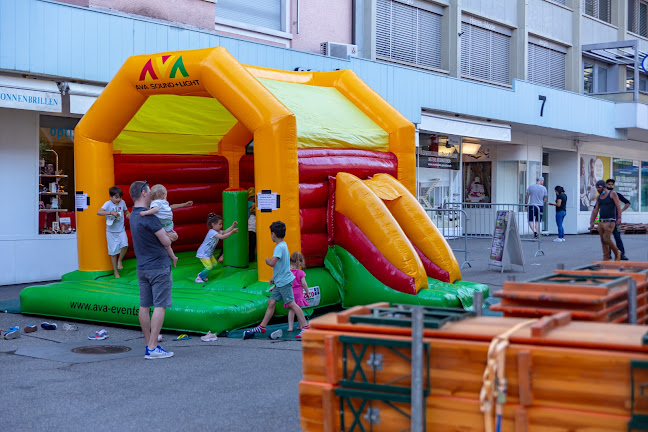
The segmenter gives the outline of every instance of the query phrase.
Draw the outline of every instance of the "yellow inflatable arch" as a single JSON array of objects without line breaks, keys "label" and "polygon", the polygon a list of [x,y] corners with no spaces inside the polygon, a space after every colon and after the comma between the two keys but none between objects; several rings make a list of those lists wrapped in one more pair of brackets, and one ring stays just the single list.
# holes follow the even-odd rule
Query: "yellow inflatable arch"
[{"label": "yellow inflatable arch", "polygon": [[[286,238],[291,251],[301,249],[300,229],[297,148],[327,146],[297,135],[299,121],[294,113],[269,90],[276,83],[276,93],[282,90],[280,83],[305,85],[312,90],[334,88],[385,132],[388,137],[387,145],[379,150],[392,152],[398,158],[397,179],[412,195],[415,190],[414,126],[361,80],[350,70],[326,72],[289,72],[242,65],[221,47],[207,49],[136,56],[129,58],[78,125],[75,133],[76,189],[88,194],[93,205],[104,201],[107,189],[115,183],[113,155],[117,153],[194,154],[217,154],[227,158],[229,165],[229,187],[238,187],[238,162],[245,153],[245,147],[253,137],[255,160],[264,162],[255,164],[254,173],[257,190],[269,189],[282,195],[281,208],[273,213],[257,213],[257,226],[269,226],[273,220],[283,220],[289,229]],[[105,244],[103,219],[88,211],[78,213],[78,242],[79,268],[83,271],[111,270],[109,258],[101,246]],[[192,113],[202,109],[211,110],[214,117],[207,130],[183,133],[192,128]],[[269,236],[260,235],[258,239],[258,256],[271,256],[273,246]],[[152,130],[147,127],[159,116],[163,116],[168,130]],[[259,280],[266,281],[271,278],[271,267],[259,266]],[[461,278],[453,255],[449,268],[453,281]],[[362,144],[354,144],[331,143],[349,148],[363,148]],[[219,104],[205,104],[207,97],[216,100]],[[442,247],[445,242],[442,238],[437,240]]]}]

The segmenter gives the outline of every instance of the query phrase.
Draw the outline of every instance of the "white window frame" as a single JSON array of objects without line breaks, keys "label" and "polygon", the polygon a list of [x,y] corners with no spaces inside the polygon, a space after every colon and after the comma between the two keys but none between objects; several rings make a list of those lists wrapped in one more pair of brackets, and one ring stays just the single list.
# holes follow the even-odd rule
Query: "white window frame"
[{"label": "white window frame", "polygon": [[[608,86],[609,81],[609,77],[612,72],[610,70],[613,65],[608,63],[606,63],[587,57],[583,57],[582,63],[583,65],[583,77],[584,79],[584,70],[586,66],[592,67],[592,87],[593,89],[591,93],[585,93],[585,82],[583,78],[582,92],[588,95],[611,93],[615,92],[610,90]],[[606,91],[600,91],[601,72],[602,68],[606,70]]]},{"label": "white window frame", "polygon": [[[229,33],[241,36],[261,39],[270,42],[281,44],[290,48],[290,42],[293,38],[291,31],[290,13],[291,7],[291,0],[280,0],[281,6],[281,30],[274,29],[228,19],[216,16],[215,19],[215,30]],[[216,1],[216,7],[218,7],[218,2]]]}]

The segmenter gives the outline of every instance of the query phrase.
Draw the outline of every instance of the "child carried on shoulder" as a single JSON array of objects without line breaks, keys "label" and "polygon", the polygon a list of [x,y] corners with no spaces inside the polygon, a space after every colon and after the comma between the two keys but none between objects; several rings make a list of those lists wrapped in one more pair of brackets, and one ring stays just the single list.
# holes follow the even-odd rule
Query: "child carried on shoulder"
[{"label": "child carried on shoulder", "polygon": [[144,216],[151,215],[155,215],[160,221],[167,235],[172,242],[176,241],[178,237],[177,233],[174,231],[173,214],[172,210],[187,207],[193,205],[193,201],[188,201],[184,203],[170,205],[167,199],[167,190],[162,184],[156,184],[151,189],[151,195],[153,199],[149,210],[142,211],[140,215]]}]

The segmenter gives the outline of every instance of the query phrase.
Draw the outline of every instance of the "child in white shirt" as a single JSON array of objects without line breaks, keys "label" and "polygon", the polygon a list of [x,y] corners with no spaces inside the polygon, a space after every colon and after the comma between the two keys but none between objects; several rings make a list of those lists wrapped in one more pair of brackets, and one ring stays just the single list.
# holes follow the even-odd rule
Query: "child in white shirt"
[{"label": "child in white shirt", "polygon": [[114,186],[109,189],[110,200],[105,202],[96,214],[106,217],[106,230],[108,251],[112,264],[115,278],[120,278],[118,270],[123,269],[122,261],[128,249],[128,240],[125,229],[124,219],[130,217],[126,204],[122,199],[123,195],[123,191],[118,186]]},{"label": "child in white shirt", "polygon": [[170,205],[167,199],[167,190],[162,184],[156,184],[151,189],[152,201],[149,210],[142,211],[140,215],[145,216],[150,215],[154,215],[159,218],[165,231],[172,242],[177,240],[178,236],[174,230],[173,215],[172,210],[187,207],[193,205],[193,201],[188,201],[184,203]]},{"label": "child in white shirt", "polygon": [[196,255],[200,260],[204,266],[204,270],[199,273],[195,280],[196,283],[206,283],[209,272],[217,266],[218,262],[213,255],[214,250],[219,240],[224,239],[233,234],[238,232],[237,223],[235,220],[230,227],[223,231],[223,220],[221,216],[210,213],[208,217],[207,224],[209,230],[203,242],[199,248]]}]

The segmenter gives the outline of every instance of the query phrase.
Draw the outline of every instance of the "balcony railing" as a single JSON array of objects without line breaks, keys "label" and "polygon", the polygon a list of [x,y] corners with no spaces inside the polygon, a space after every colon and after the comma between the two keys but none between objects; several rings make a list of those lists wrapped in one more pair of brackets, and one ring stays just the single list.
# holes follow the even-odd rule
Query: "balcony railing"
[{"label": "balcony railing", "polygon": [[634,90],[629,90],[627,91],[615,92],[593,93],[586,94],[586,95],[598,98],[604,99],[615,102],[637,102],[641,103],[648,104],[648,92],[644,92],[640,91],[638,95],[638,100],[635,100],[635,94]]}]

